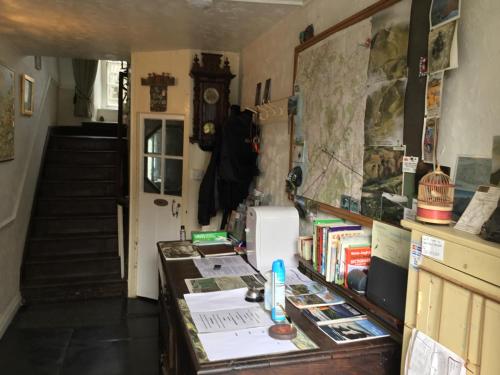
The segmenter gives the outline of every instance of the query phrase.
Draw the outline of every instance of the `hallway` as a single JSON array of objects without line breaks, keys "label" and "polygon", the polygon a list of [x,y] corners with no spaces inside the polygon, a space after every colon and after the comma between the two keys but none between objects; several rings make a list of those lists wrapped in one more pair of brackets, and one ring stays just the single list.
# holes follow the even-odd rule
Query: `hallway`
[{"label": "hallway", "polygon": [[0,342],[0,372],[4,375],[146,375],[159,375],[158,316],[157,304],[153,301],[138,299],[109,298],[96,300],[34,305],[21,307],[14,320]]}]

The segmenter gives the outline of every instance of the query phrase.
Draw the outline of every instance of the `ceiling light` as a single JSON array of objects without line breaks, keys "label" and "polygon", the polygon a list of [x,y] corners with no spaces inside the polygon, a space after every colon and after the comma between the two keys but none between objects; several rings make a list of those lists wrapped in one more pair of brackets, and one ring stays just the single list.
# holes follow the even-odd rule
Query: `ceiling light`
[{"label": "ceiling light", "polygon": [[213,3],[213,0],[188,0],[188,1],[192,6],[200,8],[206,8],[210,7]]}]

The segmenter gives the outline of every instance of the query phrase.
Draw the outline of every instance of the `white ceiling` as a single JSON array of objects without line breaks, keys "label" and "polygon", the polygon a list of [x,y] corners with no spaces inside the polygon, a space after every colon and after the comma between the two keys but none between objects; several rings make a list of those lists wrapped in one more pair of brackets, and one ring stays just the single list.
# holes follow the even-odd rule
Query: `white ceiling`
[{"label": "white ceiling", "polygon": [[97,58],[127,58],[131,51],[144,51],[182,49],[186,48],[207,50],[238,51],[297,7],[292,5],[252,3],[227,0],[0,0],[0,38],[5,38],[18,46],[23,53],[35,55]]}]

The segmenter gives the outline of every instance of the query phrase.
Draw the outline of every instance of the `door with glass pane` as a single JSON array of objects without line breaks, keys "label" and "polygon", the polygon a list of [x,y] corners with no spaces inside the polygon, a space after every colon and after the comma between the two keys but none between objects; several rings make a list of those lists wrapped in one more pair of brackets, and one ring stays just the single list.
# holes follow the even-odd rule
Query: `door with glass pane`
[{"label": "door with glass pane", "polygon": [[184,117],[171,115],[141,114],[140,119],[142,149],[141,156],[140,190],[139,197],[139,230],[137,284],[137,295],[149,298],[157,299],[158,295],[157,260],[157,251],[156,242],[161,241],[178,240],[182,213],[182,180],[184,163],[183,158],[184,126]]}]

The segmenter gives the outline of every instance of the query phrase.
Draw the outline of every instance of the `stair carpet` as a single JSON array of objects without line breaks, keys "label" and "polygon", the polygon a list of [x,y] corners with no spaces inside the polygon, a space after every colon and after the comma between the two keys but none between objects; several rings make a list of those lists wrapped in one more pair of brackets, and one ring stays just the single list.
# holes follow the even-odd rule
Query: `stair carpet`
[{"label": "stair carpet", "polygon": [[23,268],[22,283],[22,294],[25,301],[29,303],[84,299],[126,295],[126,282],[121,279],[120,259],[118,255],[117,211],[115,193],[115,177],[118,172],[115,147],[117,139],[109,136],[94,136],[92,131],[83,127],[56,127],[57,129],[51,133],[46,153],[37,196],[35,200]]}]

